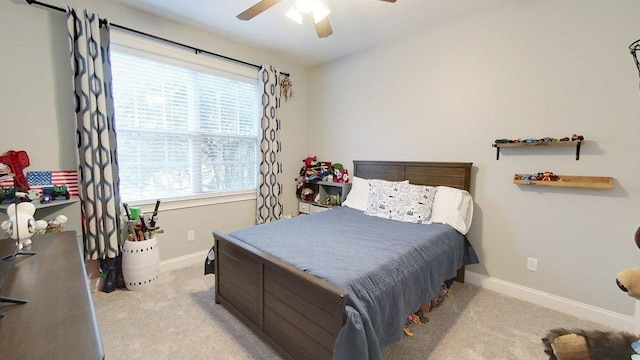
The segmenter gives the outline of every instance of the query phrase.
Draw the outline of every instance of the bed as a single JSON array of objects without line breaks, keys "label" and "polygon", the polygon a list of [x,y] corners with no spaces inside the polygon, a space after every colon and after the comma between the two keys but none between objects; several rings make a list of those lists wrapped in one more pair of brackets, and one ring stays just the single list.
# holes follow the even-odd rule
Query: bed
[{"label": "bed", "polygon": [[[441,283],[455,276],[458,281],[464,281],[464,265],[478,261],[466,237],[446,224],[409,224],[365,215],[360,211],[343,207],[324,212],[242,229],[229,234],[214,232],[216,280],[215,301],[227,309],[287,359],[381,359],[381,347],[400,340],[403,319],[422,304],[434,297]],[[360,178],[394,181],[408,180],[412,184],[450,187],[470,191],[472,163],[365,161],[354,161],[354,175]],[[425,228],[438,240],[426,245],[416,238]],[[355,223],[360,224],[370,232],[359,237],[348,229]],[[359,250],[349,254],[354,242]],[[368,262],[372,258],[379,258],[380,264]],[[320,242],[315,234],[323,234]],[[422,259],[423,254],[435,257]]]}]

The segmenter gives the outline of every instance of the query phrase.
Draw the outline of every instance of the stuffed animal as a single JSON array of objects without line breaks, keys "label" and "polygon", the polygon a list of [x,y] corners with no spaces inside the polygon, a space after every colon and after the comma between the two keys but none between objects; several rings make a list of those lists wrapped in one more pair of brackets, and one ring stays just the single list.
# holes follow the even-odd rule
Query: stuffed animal
[{"label": "stuffed animal", "polygon": [[569,330],[560,328],[551,330],[542,340],[545,347],[545,352],[551,360],[636,360],[640,358],[635,349],[639,349],[640,343],[638,336],[625,332],[611,332],[595,330]]},{"label": "stuffed animal", "polygon": [[315,156],[309,156],[303,160],[304,163],[307,168],[313,167],[317,162],[317,157]]},{"label": "stuffed animal", "polygon": [[336,163],[332,165],[333,177],[333,182],[342,183],[347,183],[349,180],[348,170],[344,168],[342,164],[338,163]]},{"label": "stuffed animal", "polygon": [[321,163],[317,161],[317,156],[310,156],[302,160],[304,164],[300,170],[299,176],[295,179],[297,183],[297,196],[301,197],[301,191],[305,188],[307,184],[311,184],[316,182],[322,180],[322,176]]},{"label": "stuffed animal", "polygon": [[[560,328],[551,330],[542,340],[545,347],[545,352],[551,360],[640,360],[640,336],[625,332],[611,332],[592,330],[569,330]],[[618,273],[616,281],[620,289],[635,299],[640,300],[640,267],[622,271]],[[640,226],[634,235],[636,244],[640,249]]]},{"label": "stuffed animal", "polygon": [[31,245],[31,238],[37,231],[41,231],[46,229],[48,225],[47,221],[41,220],[36,221],[33,216],[35,213],[35,206],[29,202],[23,202],[16,204],[14,203],[9,205],[6,212],[10,219],[4,221],[0,224],[0,228],[5,231],[10,238],[16,240],[19,251],[24,247]]}]

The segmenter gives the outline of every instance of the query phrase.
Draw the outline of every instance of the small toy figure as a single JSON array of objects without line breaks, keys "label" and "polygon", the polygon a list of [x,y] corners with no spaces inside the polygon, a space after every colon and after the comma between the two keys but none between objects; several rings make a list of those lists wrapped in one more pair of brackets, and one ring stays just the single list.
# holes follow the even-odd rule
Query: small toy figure
[{"label": "small toy figure", "polygon": [[558,181],[559,177],[552,172],[550,172],[546,171],[542,173],[542,177],[541,180],[544,181]]},{"label": "small toy figure", "polygon": [[331,163],[329,162],[321,162],[320,165],[321,171],[321,175],[320,175],[323,181],[331,181],[333,180],[328,180],[333,176],[330,171],[331,167]]},{"label": "small toy figure", "polygon": [[539,172],[535,174],[516,174],[514,177],[515,180],[521,180],[525,182],[525,184],[531,184],[531,181],[557,181],[561,179],[556,175],[552,172],[546,171],[544,172]]},{"label": "small toy figure", "polygon": [[49,221],[48,220],[47,226],[45,230],[45,232],[59,232],[63,230],[65,226],[68,221],[68,218],[64,215],[58,215],[53,219]]},{"label": "small toy figure", "polygon": [[341,173],[341,179],[338,180],[339,183],[347,183],[349,182],[349,178],[348,171],[347,169],[343,169],[343,171]]},{"label": "small toy figure", "polygon": [[19,251],[25,246],[29,246],[32,243],[30,238],[37,232],[46,229],[48,225],[46,221],[42,220],[36,221],[33,216],[35,213],[35,206],[29,202],[23,202],[21,203],[8,205],[7,214],[10,219],[4,221],[0,224],[0,228],[5,231],[10,238],[16,240]]},{"label": "small toy figure", "polygon": [[68,200],[70,199],[70,194],[68,190],[66,185],[54,185],[52,194],[54,199],[59,197],[63,197]]},{"label": "small toy figure", "polygon": [[9,188],[1,188],[0,191],[0,204],[8,200],[12,202],[15,198],[16,194],[16,189],[13,187]]},{"label": "small toy figure", "polygon": [[293,86],[292,82],[288,76],[287,76],[282,79],[280,86],[281,86],[281,96],[283,96],[286,102],[288,99],[293,97],[293,92],[292,88]]},{"label": "small toy figure", "polygon": [[48,203],[58,198],[58,197],[62,197],[66,199],[70,199],[70,194],[68,190],[66,185],[54,185],[52,186],[46,186],[42,188],[41,203]]},{"label": "small toy figure", "polygon": [[338,163],[332,165],[333,178],[333,182],[342,183],[346,183],[349,181],[348,170],[344,168],[342,164]]},{"label": "small toy figure", "polygon": [[313,164],[317,162],[317,157],[315,156],[311,157],[308,157],[303,160],[304,163],[307,168],[312,167]]},{"label": "small toy figure", "polygon": [[313,201],[315,194],[313,190],[309,188],[303,188],[301,192],[301,199],[304,201]]}]

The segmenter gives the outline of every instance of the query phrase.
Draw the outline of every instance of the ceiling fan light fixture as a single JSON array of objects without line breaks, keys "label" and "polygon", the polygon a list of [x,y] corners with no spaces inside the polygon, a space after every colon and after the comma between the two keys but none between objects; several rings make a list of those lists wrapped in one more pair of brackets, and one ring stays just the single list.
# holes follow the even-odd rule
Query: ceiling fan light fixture
[{"label": "ceiling fan light fixture", "polygon": [[290,19],[301,25],[303,24],[303,13],[299,10],[298,9],[294,3],[294,6],[287,12],[286,16]]},{"label": "ceiling fan light fixture", "polygon": [[315,1],[314,7],[313,10],[314,21],[316,24],[323,20],[324,19],[330,14],[330,10],[326,7],[319,1]]},{"label": "ceiling fan light fixture", "polygon": [[315,8],[318,1],[316,0],[295,0],[294,5],[297,9],[297,10],[303,14],[307,14],[312,12]]},{"label": "ceiling fan light fixture", "polygon": [[[319,0],[290,0],[294,3],[291,8],[285,15],[302,26],[305,15],[313,15],[314,25],[318,37],[325,38],[333,34],[333,30],[328,17],[331,11]],[[259,0],[258,2],[236,16],[240,20],[249,20],[281,2],[283,0]],[[389,3],[395,3],[397,0],[379,0]]]},{"label": "ceiling fan light fixture", "polygon": [[287,12],[286,16],[290,19],[294,21],[299,24],[303,24],[304,15],[309,14],[313,14],[314,23],[318,23],[325,19],[330,13],[330,10],[318,0],[296,0],[293,5],[291,9]]}]

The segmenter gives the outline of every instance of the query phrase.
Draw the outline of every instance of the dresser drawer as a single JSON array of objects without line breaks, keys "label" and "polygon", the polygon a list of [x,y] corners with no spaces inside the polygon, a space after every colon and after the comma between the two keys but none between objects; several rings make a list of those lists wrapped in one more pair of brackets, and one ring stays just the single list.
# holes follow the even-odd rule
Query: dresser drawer
[{"label": "dresser drawer", "polygon": [[299,202],[299,207],[298,209],[299,213],[304,214],[309,214],[310,212],[311,204],[303,202]]},{"label": "dresser drawer", "polygon": [[312,213],[316,213],[324,211],[329,210],[329,208],[315,205],[310,205],[310,209],[309,213],[312,214]]}]

